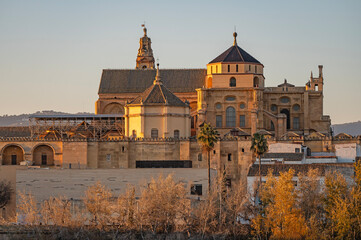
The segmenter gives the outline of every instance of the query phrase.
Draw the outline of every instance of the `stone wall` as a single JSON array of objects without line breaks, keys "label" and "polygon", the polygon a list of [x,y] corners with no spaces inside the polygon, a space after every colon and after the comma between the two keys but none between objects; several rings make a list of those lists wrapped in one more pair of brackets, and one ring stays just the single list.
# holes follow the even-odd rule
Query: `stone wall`
[{"label": "stone wall", "polygon": [[[17,173],[16,187],[18,192],[19,191],[33,194],[37,201],[41,202],[47,199],[51,196],[64,196],[70,199],[77,200],[83,200],[84,194],[88,187],[94,184],[98,181],[109,188],[115,197],[125,192],[128,186],[134,186],[136,190],[136,195],[139,196],[141,192],[148,184],[152,178],[157,178],[161,175],[165,177],[172,173],[175,181],[183,182],[190,196],[190,184],[202,184],[203,196],[205,196],[208,188],[208,173],[207,169],[98,169],[94,170],[88,169],[19,169]],[[216,173],[212,171],[212,177]]]}]

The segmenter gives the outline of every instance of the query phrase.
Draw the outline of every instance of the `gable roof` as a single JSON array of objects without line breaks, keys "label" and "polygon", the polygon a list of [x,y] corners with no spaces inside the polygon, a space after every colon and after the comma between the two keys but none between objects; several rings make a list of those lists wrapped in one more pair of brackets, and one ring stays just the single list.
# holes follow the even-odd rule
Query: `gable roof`
[{"label": "gable roof", "polygon": [[[125,70],[115,70],[105,69],[102,74],[98,94],[117,93],[141,93],[147,89],[151,85],[152,85],[156,75],[156,69],[152,70],[127,69]],[[186,92],[195,92],[195,89],[203,87],[206,75],[206,69],[161,69],[160,73],[163,79],[163,83],[169,88],[169,90],[175,93]]]},{"label": "gable roof", "polygon": [[335,138],[342,138],[350,139],[354,138],[350,135],[346,133],[340,133],[336,135]]},{"label": "gable roof", "polygon": [[209,63],[228,62],[239,62],[252,63],[256,63],[260,64],[260,62],[236,44],[227,49],[226,51],[221,54]]},{"label": "gable roof", "polygon": [[278,87],[294,87],[296,86],[287,82],[287,79],[284,79],[284,83],[278,85]]},{"label": "gable roof", "polygon": [[225,136],[251,136],[251,135],[242,129],[238,127],[231,129],[229,132],[224,135]]},{"label": "gable roof", "polygon": [[128,105],[136,104],[151,105],[163,105],[176,106],[187,107],[188,105],[181,100],[168,89],[161,83],[155,83],[147,89],[141,94],[130,102]]}]

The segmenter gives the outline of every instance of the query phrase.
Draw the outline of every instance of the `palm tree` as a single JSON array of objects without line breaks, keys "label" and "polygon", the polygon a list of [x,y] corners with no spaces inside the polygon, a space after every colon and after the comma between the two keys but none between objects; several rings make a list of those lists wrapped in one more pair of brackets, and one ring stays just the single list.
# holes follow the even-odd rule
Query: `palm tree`
[{"label": "palm tree", "polygon": [[210,193],[211,186],[210,169],[210,153],[213,148],[218,141],[218,131],[213,128],[210,124],[204,123],[203,123],[197,136],[198,143],[202,146],[203,150],[207,151],[208,171],[208,193]]},{"label": "palm tree", "polygon": [[253,150],[254,153],[259,160],[259,178],[260,184],[259,182],[260,186],[262,182],[261,169],[261,155],[268,151],[268,145],[267,140],[264,136],[263,134],[255,133],[253,136],[251,146],[251,148],[249,149]]}]

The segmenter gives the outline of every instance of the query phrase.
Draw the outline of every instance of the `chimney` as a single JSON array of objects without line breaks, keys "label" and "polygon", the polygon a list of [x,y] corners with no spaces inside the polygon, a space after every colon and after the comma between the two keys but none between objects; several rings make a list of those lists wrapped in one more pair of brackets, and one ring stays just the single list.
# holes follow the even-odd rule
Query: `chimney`
[{"label": "chimney", "polygon": [[319,71],[319,78],[323,77],[323,71],[322,73],[323,65],[318,65]]}]

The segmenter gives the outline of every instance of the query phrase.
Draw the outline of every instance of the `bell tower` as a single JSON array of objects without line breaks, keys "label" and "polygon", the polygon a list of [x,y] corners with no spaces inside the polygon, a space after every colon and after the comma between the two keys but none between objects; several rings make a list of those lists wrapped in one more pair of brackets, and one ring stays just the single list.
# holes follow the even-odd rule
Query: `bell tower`
[{"label": "bell tower", "polygon": [[141,26],[143,27],[144,35],[140,40],[139,42],[140,44],[140,48],[139,46],[136,62],[136,69],[154,69],[154,61],[153,52],[151,46],[151,40],[147,35],[147,28],[145,27],[145,23]]}]

